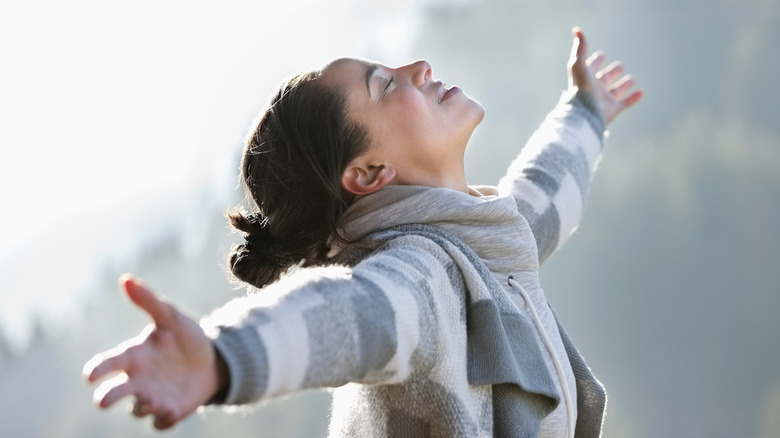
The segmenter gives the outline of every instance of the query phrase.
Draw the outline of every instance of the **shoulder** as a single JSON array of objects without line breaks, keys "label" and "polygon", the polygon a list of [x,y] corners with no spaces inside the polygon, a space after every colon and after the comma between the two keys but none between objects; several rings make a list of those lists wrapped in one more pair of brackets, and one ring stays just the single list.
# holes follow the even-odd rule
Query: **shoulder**
[{"label": "shoulder", "polygon": [[357,242],[346,247],[331,260],[351,267],[354,274],[371,276],[378,275],[395,277],[400,276],[417,279],[426,278],[434,282],[444,280],[444,277],[456,277],[458,261],[464,258],[463,252],[471,252],[460,240],[439,228],[423,225],[402,225],[376,232]]}]

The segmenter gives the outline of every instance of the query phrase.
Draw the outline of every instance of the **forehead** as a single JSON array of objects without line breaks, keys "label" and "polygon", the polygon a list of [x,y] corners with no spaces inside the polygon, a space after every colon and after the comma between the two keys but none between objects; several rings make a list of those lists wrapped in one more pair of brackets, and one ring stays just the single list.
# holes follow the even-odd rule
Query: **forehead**
[{"label": "forehead", "polygon": [[368,96],[367,84],[368,74],[380,65],[364,60],[352,58],[342,58],[332,62],[323,68],[322,73],[322,79],[329,85],[339,87],[349,94],[362,93]]}]

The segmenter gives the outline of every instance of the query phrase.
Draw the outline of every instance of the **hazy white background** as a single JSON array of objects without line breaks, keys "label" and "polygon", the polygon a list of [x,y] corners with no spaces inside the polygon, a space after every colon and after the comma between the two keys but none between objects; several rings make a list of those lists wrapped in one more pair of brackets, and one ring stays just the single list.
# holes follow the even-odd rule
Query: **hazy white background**
[{"label": "hazy white background", "polygon": [[[780,437],[779,265],[780,132],[776,106],[780,96],[776,42],[780,37],[780,4],[776,1],[508,1],[492,0],[326,1],[140,1],[131,3],[35,0],[0,5],[0,201],[0,420],[6,437],[110,437],[155,435],[147,423],[132,420],[120,406],[102,414],[90,407],[91,390],[80,382],[80,367],[91,355],[137,333],[146,321],[117,291],[115,280],[120,272],[134,271],[196,316],[242,292],[229,289],[220,263],[232,239],[220,214],[240,200],[236,179],[238,156],[244,133],[279,80],[342,56],[364,56],[394,65],[421,58],[431,61],[435,75],[484,103],[488,114],[466,153],[469,177],[473,183],[494,183],[564,88],[571,26],[582,25],[592,45],[623,61],[647,94],[643,102],[614,123],[581,232],[543,268],[543,282],[551,301],[611,396],[604,436],[654,437],[659,436]],[[312,392],[260,407],[253,415],[214,412],[187,420],[166,436],[323,436],[327,421],[328,393]]]}]

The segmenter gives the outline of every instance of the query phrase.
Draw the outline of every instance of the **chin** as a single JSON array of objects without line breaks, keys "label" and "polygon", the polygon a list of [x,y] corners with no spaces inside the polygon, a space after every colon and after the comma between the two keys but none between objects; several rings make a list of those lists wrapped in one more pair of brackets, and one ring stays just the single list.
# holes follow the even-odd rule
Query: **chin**
[{"label": "chin", "polygon": [[485,113],[485,109],[481,103],[467,96],[466,96],[469,102],[470,109],[473,113],[476,120],[475,125],[477,125],[484,119]]},{"label": "chin", "polygon": [[478,102],[476,101],[472,101],[473,103],[473,111],[474,125],[475,127],[481,123],[485,116],[485,110],[483,106]]},{"label": "chin", "polygon": [[479,108],[479,113],[478,120],[477,124],[478,124],[484,119],[485,115],[485,111],[484,107],[480,104],[478,104]]}]

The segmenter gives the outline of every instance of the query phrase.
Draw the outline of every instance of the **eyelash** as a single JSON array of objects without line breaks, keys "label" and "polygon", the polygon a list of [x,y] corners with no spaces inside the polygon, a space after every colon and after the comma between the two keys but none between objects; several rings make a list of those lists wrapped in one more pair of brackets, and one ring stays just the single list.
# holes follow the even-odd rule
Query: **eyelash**
[{"label": "eyelash", "polygon": [[394,80],[394,77],[390,77],[390,79],[388,80],[386,85],[382,93],[385,94]]}]

